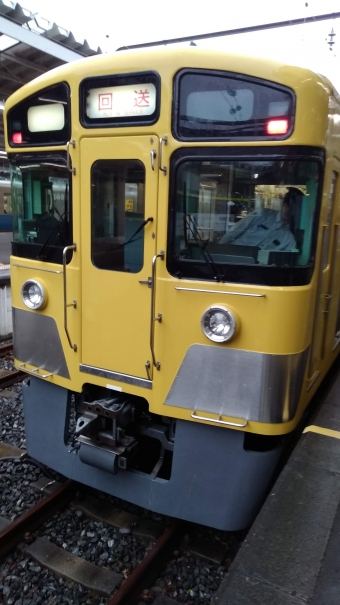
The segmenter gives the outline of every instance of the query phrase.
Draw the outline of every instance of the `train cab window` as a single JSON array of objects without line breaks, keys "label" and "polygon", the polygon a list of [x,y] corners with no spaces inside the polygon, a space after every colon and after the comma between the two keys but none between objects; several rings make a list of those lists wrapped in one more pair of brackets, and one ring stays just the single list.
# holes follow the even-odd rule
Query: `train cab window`
[{"label": "train cab window", "polygon": [[172,194],[167,263],[170,273],[181,277],[273,285],[302,285],[310,280],[313,268],[320,173],[320,164],[314,159],[228,159],[207,159],[187,159],[177,163]]},{"label": "train cab window", "polygon": [[181,71],[175,76],[174,87],[173,130],[175,138],[182,140],[271,140],[286,139],[293,132],[295,109],[295,95],[291,89],[268,81],[239,74],[224,72],[186,69]]},{"label": "train cab window", "polygon": [[[32,156],[25,158],[21,157],[11,162],[11,181],[12,193],[11,198],[13,218],[13,232],[12,253],[16,256],[53,262],[62,263],[62,255],[64,247],[72,244],[72,216],[70,171],[66,166],[66,155],[52,155],[46,156]],[[72,257],[70,253],[68,260]]]},{"label": "train cab window", "polygon": [[67,143],[70,139],[71,122],[70,117],[70,92],[67,83],[60,83],[60,84],[44,89],[33,95],[9,110],[8,115],[8,141],[10,146],[14,148],[18,147],[47,146],[62,145]]},{"label": "train cab window", "polygon": [[136,273],[142,269],[144,253],[144,239],[145,175],[145,168],[142,162],[138,160],[99,160],[93,165],[91,178],[92,190],[92,242],[91,251],[93,264],[100,269]]}]

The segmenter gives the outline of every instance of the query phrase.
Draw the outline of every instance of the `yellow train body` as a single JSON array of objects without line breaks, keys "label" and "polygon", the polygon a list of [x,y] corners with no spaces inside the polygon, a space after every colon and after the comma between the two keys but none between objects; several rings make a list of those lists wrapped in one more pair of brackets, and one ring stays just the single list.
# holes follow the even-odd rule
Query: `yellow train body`
[{"label": "yellow train body", "polygon": [[[244,433],[268,437],[288,434],[295,429],[307,405],[339,351],[340,265],[340,99],[326,79],[307,70],[269,61],[189,48],[135,53],[124,52],[109,56],[91,58],[61,67],[35,80],[13,95],[6,104],[5,120],[19,104],[49,87],[66,82],[70,91],[71,143],[68,148],[72,162],[72,223],[74,248],[71,261],[64,265],[13,254],[11,258],[11,275],[16,365],[33,374],[33,383],[52,384],[68,392],[81,394],[86,384],[143,399],[151,415],[208,427],[219,434]],[[298,285],[265,285],[230,280],[202,279],[176,275],[169,271],[167,260],[169,231],[170,191],[174,178],[171,162],[175,153],[199,154],[202,147],[220,153],[246,149],[249,156],[259,148],[265,153],[290,148],[316,148],[324,153],[324,172],[320,173],[320,208],[315,237],[314,265],[309,282]],[[289,137],[246,140],[179,140],[173,128],[174,80],[182,69],[233,74],[273,83],[293,91],[296,99],[294,125]],[[110,271],[95,265],[91,248],[91,221],[92,171],[96,161],[141,161],[145,170],[145,218],[153,217],[144,227],[143,265],[139,271]],[[86,79],[156,71],[160,80],[159,116],[155,123],[89,127],[80,120],[81,83]],[[214,305],[225,307],[236,317],[237,330],[233,339],[222,344],[210,341],[202,331],[201,320],[206,310]],[[250,512],[235,521],[234,512],[225,520],[222,515],[209,520],[208,508],[203,514],[183,512],[180,505],[161,506],[151,503],[150,508],[220,527],[235,529],[247,524],[261,501],[259,493]],[[49,339],[44,330],[52,321],[67,372],[62,373],[43,360],[37,364],[32,335],[36,329],[36,340]],[[17,162],[29,152],[31,157],[65,150],[67,146],[43,144],[13,148],[7,129],[7,149],[10,159]],[[44,308],[29,310],[22,299],[22,285],[31,279],[43,285],[46,296]],[[88,483],[133,500],[131,492],[117,491],[102,467],[100,477]],[[34,323],[27,342],[23,341],[27,319],[33,316],[46,317],[48,323]],[[219,409],[203,401],[214,398],[214,388],[219,397],[224,392],[226,403]],[[216,463],[210,470],[215,482],[230,482],[231,478],[216,471]],[[47,359],[53,359],[54,341],[49,345],[45,343]],[[237,401],[256,391],[251,405]],[[208,466],[202,473],[202,485],[210,472]],[[233,512],[240,505],[233,495]],[[53,455],[42,459],[52,466]],[[145,505],[145,496],[134,500]],[[50,402],[46,399],[45,408],[48,416]],[[278,371],[280,375],[276,383],[273,377]],[[273,471],[267,470],[267,483]],[[219,362],[220,350],[225,357]],[[228,396],[233,402],[228,409]]]}]

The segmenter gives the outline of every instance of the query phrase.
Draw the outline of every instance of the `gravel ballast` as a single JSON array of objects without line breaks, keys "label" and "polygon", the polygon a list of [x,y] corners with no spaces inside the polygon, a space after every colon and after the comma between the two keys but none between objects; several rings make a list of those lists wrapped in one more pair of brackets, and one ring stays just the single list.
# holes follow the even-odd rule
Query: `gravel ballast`
[{"label": "gravel ballast", "polygon": [[[225,575],[229,566],[244,538],[241,533],[231,534],[189,524],[189,529],[163,572],[150,589],[145,590],[141,598],[141,603],[151,604],[158,595],[165,595],[177,602],[192,605],[209,605],[212,597]],[[43,525],[36,535],[46,538],[64,550],[99,566],[116,572],[127,578],[152,547],[155,541],[134,535],[130,528],[116,528],[89,517],[77,507],[77,500],[73,507],[60,512]],[[15,605],[105,605],[106,599],[87,590],[81,586],[57,576],[26,556],[23,545],[0,563],[0,604]],[[39,465],[28,458],[0,461],[0,516],[12,521],[37,503],[42,495],[30,485],[43,477],[62,479],[56,473]],[[0,392],[0,440],[25,450],[25,435],[22,402],[22,384],[18,383],[10,388]],[[219,546],[226,555],[218,564],[194,555],[190,550],[196,537],[200,534]],[[88,491],[117,507],[160,523],[166,527],[172,520],[150,512],[113,497],[93,490]],[[0,369],[10,371],[14,363],[8,359],[0,359]],[[26,543],[32,543],[35,535],[25,535]]]}]

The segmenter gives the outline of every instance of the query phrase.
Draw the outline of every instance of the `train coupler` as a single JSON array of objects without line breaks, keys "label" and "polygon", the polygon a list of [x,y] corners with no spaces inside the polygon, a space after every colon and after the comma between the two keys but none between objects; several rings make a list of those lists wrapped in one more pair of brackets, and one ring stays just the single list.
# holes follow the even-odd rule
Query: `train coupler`
[{"label": "train coupler", "polygon": [[79,445],[79,459],[84,463],[115,474],[121,469],[126,470],[137,449],[138,444],[135,438],[131,435],[126,434],[126,428],[133,423],[135,416],[135,407],[128,399],[123,400],[119,397],[108,398],[96,400],[92,402],[84,402],[77,406],[78,417],[75,432]]}]

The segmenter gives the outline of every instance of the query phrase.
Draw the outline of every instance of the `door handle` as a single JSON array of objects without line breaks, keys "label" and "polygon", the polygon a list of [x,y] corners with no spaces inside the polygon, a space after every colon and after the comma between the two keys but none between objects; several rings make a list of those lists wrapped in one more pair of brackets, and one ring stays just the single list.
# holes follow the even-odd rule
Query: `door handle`
[{"label": "door handle", "polygon": [[141,284],[144,284],[148,286],[150,289],[152,286],[152,278],[151,276],[146,280],[139,280],[140,285]]},{"label": "door handle", "polygon": [[154,171],[155,167],[155,159],[157,155],[156,150],[152,150],[150,153],[151,165],[152,170]]}]

